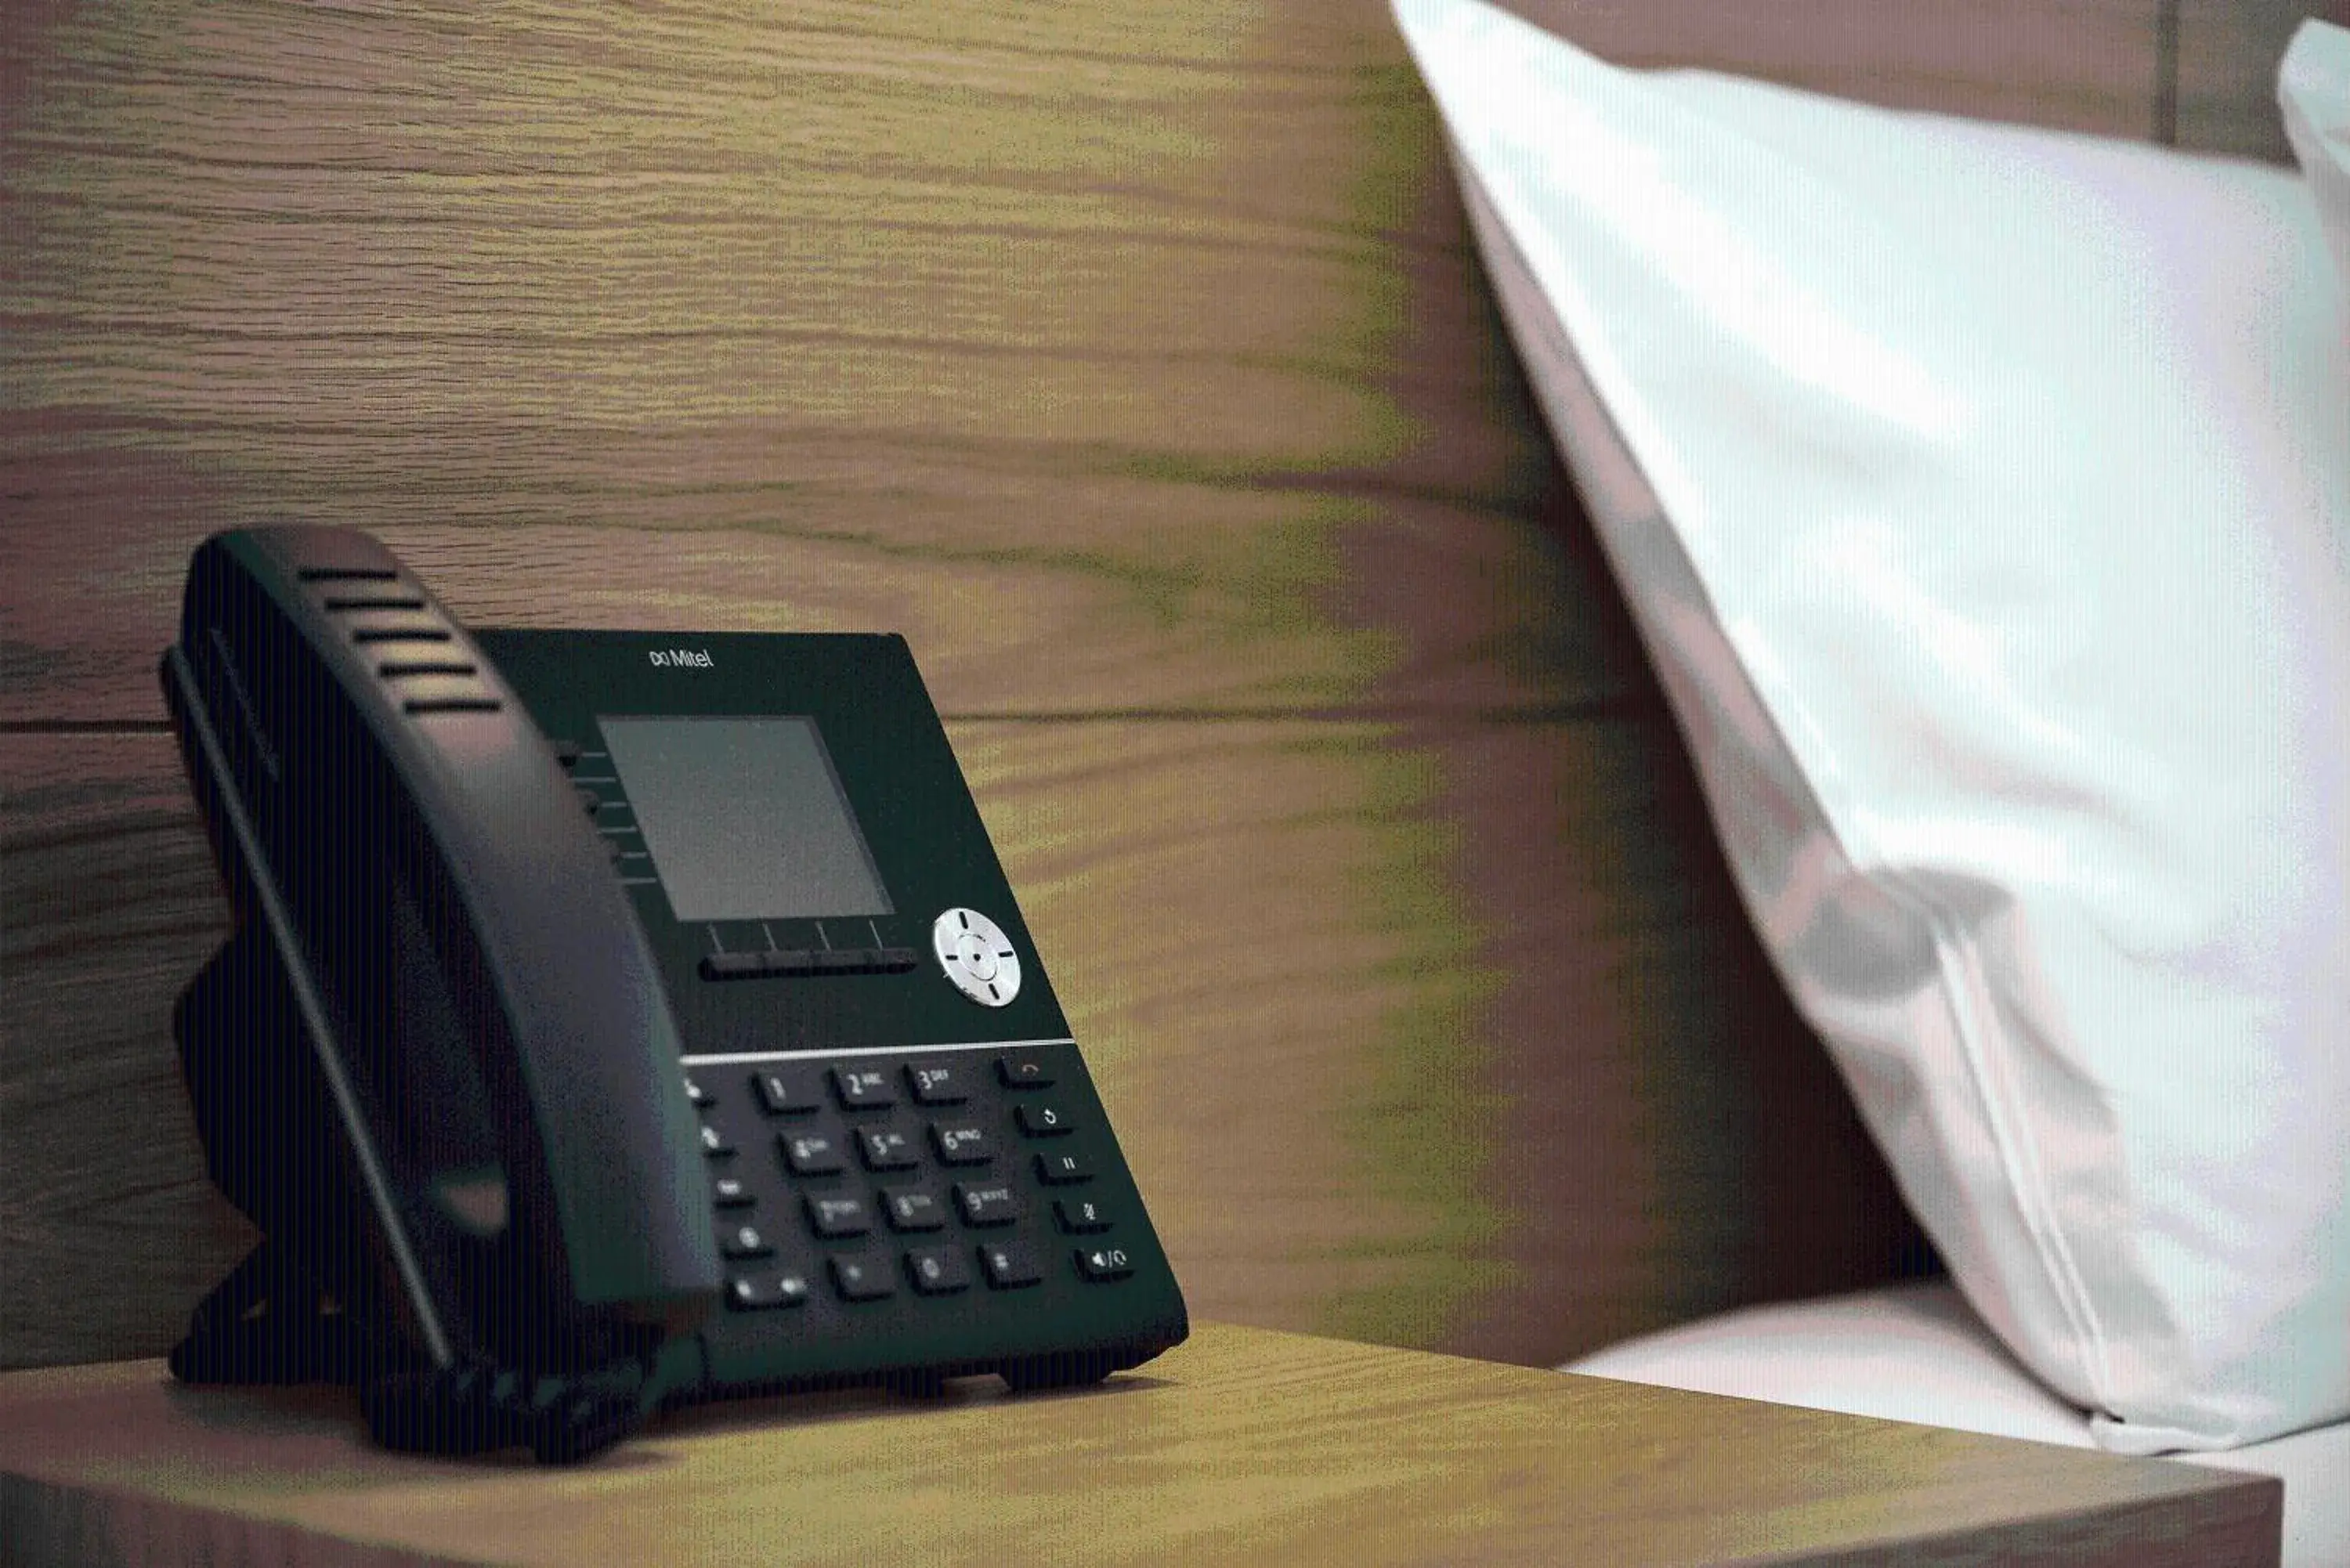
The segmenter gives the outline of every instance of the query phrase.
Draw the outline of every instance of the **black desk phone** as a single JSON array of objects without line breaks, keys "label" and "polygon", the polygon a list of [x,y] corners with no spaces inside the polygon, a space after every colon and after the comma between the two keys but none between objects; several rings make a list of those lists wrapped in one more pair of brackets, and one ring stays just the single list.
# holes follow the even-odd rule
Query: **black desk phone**
[{"label": "black desk phone", "polygon": [[1016,1387],[1095,1381],[1181,1342],[1188,1324],[1179,1289],[909,650],[897,636],[463,629],[377,540],[348,530],[288,525],[219,534],[196,550],[161,681],[234,918],[233,934],[179,998],[173,1029],[211,1178],[265,1239],[200,1305],[170,1365],[182,1380],[353,1382],[375,1437],[393,1448],[461,1453],[523,1444],[548,1461],[592,1455],[664,1406],[763,1390],[995,1373]]}]

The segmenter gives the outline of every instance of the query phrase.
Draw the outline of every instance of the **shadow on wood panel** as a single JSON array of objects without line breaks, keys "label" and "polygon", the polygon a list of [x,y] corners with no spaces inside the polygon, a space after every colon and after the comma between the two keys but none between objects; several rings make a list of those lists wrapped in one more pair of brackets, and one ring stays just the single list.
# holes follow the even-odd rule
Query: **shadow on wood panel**
[{"label": "shadow on wood panel", "polygon": [[179,988],[226,934],[226,910],[170,742],[160,737],[4,737],[0,741],[0,1246],[9,1284],[0,1292],[0,1367],[161,1354],[176,1338],[195,1299],[250,1246],[253,1233],[208,1188],[169,1032],[170,1008]]},{"label": "shadow on wood panel", "polygon": [[[1544,422],[1468,234],[1456,188],[1447,179],[1423,186],[1411,228],[1447,238],[1414,260],[1412,298],[1433,311],[1399,330],[1395,359],[1406,363],[1472,347],[1447,384],[1465,383],[1504,445],[1491,467],[1508,508],[1551,545],[1539,599],[1573,649],[1553,673],[1606,671],[1605,693],[1572,723],[1399,724],[1385,742],[1395,756],[1423,761],[1430,781],[1425,820],[1447,837],[1427,862],[1464,933],[1463,958],[1487,966],[1478,1038],[1507,1041],[1497,1073],[1523,1075],[1524,1090],[1496,1126],[1486,1184],[1520,1218],[1502,1230],[1521,1255],[1489,1259],[1499,1280],[1439,1336],[1414,1339],[1369,1300],[1350,1303],[1340,1330],[1532,1361],[1564,1359],[1625,1332],[1731,1304],[1830,1293],[1941,1269],[1817,1038],[1797,1015],[1740,904],[1690,762],[1608,564]],[[1619,1149],[1650,1138],[1657,1158],[1636,1187],[1660,1214],[1639,1236],[1652,1254],[1611,1259],[1592,1195],[1627,1177],[1578,1158],[1589,1147]],[[1442,410],[1404,386],[1393,391],[1407,418],[1441,419]],[[1611,1261],[1626,1272],[1605,1290],[1590,1282]],[[1382,574],[1361,568],[1349,580],[1375,584]]]},{"label": "shadow on wood panel", "polygon": [[2158,43],[2158,0],[1960,0],[1956,3],[1897,5],[1877,0],[1776,0],[1731,5],[1643,0],[1500,0],[1509,9],[1610,62],[1629,67],[1701,68],[1750,77],[1887,107],[2050,126],[2131,139],[2152,138],[2160,76]]},{"label": "shadow on wood panel", "polygon": [[2338,26],[2350,26],[2350,5],[2335,0],[2174,0],[2177,10],[2176,114],[2179,146],[2251,157],[2289,164],[2293,161],[2275,95],[2278,67],[2293,33],[2304,18],[2320,17]]}]

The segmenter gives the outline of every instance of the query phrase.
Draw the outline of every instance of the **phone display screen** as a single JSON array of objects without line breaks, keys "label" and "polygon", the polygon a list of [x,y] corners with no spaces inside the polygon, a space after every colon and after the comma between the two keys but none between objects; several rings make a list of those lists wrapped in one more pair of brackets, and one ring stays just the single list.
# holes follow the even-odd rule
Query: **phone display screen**
[{"label": "phone display screen", "polygon": [[598,725],[674,915],[681,922],[887,915],[894,909],[814,720],[803,717],[599,717]]}]

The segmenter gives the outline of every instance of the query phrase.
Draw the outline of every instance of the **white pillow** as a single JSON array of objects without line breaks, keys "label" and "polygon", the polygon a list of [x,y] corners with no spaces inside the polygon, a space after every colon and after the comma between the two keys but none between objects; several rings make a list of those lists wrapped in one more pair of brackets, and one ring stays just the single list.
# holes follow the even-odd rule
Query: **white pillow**
[{"label": "white pillow", "polygon": [[2350,30],[2311,18],[2299,25],[2279,71],[2278,98],[2290,143],[2302,168],[2344,279],[2350,280]]},{"label": "white pillow", "polygon": [[1585,494],[1689,742],[1750,914],[1963,1291],[2005,1343],[2119,1451],[2228,1448],[2350,1414],[2350,366],[2344,304],[2308,195],[2289,172],[2125,143],[1885,111],[1708,74],[1618,71],[1477,0],[1395,0],[1399,19],[1440,109],[1504,315]]}]

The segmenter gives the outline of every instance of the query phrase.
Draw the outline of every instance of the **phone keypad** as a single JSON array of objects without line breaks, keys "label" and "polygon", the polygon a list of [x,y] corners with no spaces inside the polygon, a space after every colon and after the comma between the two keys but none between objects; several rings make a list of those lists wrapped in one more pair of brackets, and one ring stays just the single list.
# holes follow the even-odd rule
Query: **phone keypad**
[{"label": "phone keypad", "polygon": [[884,1195],[884,1203],[891,1229],[905,1232],[934,1231],[942,1229],[946,1222],[946,1212],[938,1196],[929,1190],[893,1190]]},{"label": "phone keypad", "polygon": [[773,1255],[774,1248],[755,1226],[746,1223],[722,1236],[721,1248],[723,1256],[730,1261],[761,1259]]},{"label": "phone keypad", "polygon": [[818,1237],[828,1239],[865,1235],[872,1229],[871,1210],[863,1197],[850,1194],[824,1194],[809,1193],[803,1201],[811,1228]]},{"label": "phone keypad", "polygon": [[828,1072],[836,1097],[843,1108],[851,1110],[885,1107],[894,1104],[896,1098],[890,1075],[879,1069],[852,1069],[835,1067]]},{"label": "phone keypad", "polygon": [[940,1161],[945,1165],[958,1167],[985,1166],[994,1159],[994,1144],[983,1125],[965,1120],[953,1122],[933,1122],[929,1129],[931,1141]]},{"label": "phone keypad", "polygon": [[828,1259],[830,1274],[841,1298],[847,1301],[873,1301],[895,1294],[896,1283],[892,1272],[878,1256],[870,1254],[835,1254]]},{"label": "phone keypad", "polygon": [[[762,1108],[770,1115],[780,1116],[816,1111],[822,1105],[815,1075],[806,1070],[779,1069],[757,1073],[753,1079],[753,1085]],[[707,1104],[707,1100],[697,1100],[696,1105]]]},{"label": "phone keypad", "polygon": [[1032,1052],[1008,1052],[992,1060],[982,1052],[898,1064],[779,1064],[733,1078],[700,1067],[687,1077],[712,1174],[712,1213],[727,1272],[725,1301],[733,1311],[763,1311],[802,1304],[819,1294],[845,1306],[894,1298],[945,1300],[983,1285],[985,1292],[1018,1291],[1042,1283],[1056,1252],[1067,1280],[1110,1284],[1133,1273],[1111,1203],[1079,1190],[1097,1174],[1081,1119],[1065,1096],[1047,1095],[1055,1076],[1048,1058]]},{"label": "phone keypad", "polygon": [[925,1294],[937,1295],[951,1294],[968,1289],[972,1282],[971,1262],[960,1250],[947,1247],[931,1247],[912,1250],[906,1254],[907,1272],[916,1290]]},{"label": "phone keypad", "polygon": [[1052,1207],[1057,1228],[1066,1234],[1090,1234],[1111,1230],[1112,1212],[1108,1206],[1097,1200],[1061,1199],[1054,1201]]},{"label": "phone keypad", "polygon": [[907,1067],[906,1074],[913,1099],[920,1104],[940,1106],[962,1104],[969,1098],[968,1067],[962,1064],[946,1063]]},{"label": "phone keypad", "polygon": [[1033,1250],[1019,1241],[1004,1241],[983,1246],[979,1251],[990,1287],[1001,1290],[1015,1289],[1040,1283],[1043,1275]]},{"label": "phone keypad", "polygon": [[724,1293],[728,1305],[736,1310],[756,1310],[803,1305],[810,1299],[811,1284],[804,1273],[770,1272],[755,1274],[737,1273],[729,1277]]},{"label": "phone keypad", "polygon": [[839,1137],[823,1133],[807,1133],[797,1135],[781,1135],[780,1141],[784,1159],[792,1174],[806,1177],[835,1174],[846,1169],[846,1160]]},{"label": "phone keypad", "polygon": [[1063,1186],[1083,1184],[1092,1179],[1093,1168],[1084,1155],[1064,1149],[1057,1149],[1049,1153],[1040,1152],[1035,1156],[1034,1166],[1039,1180],[1047,1185]]}]

